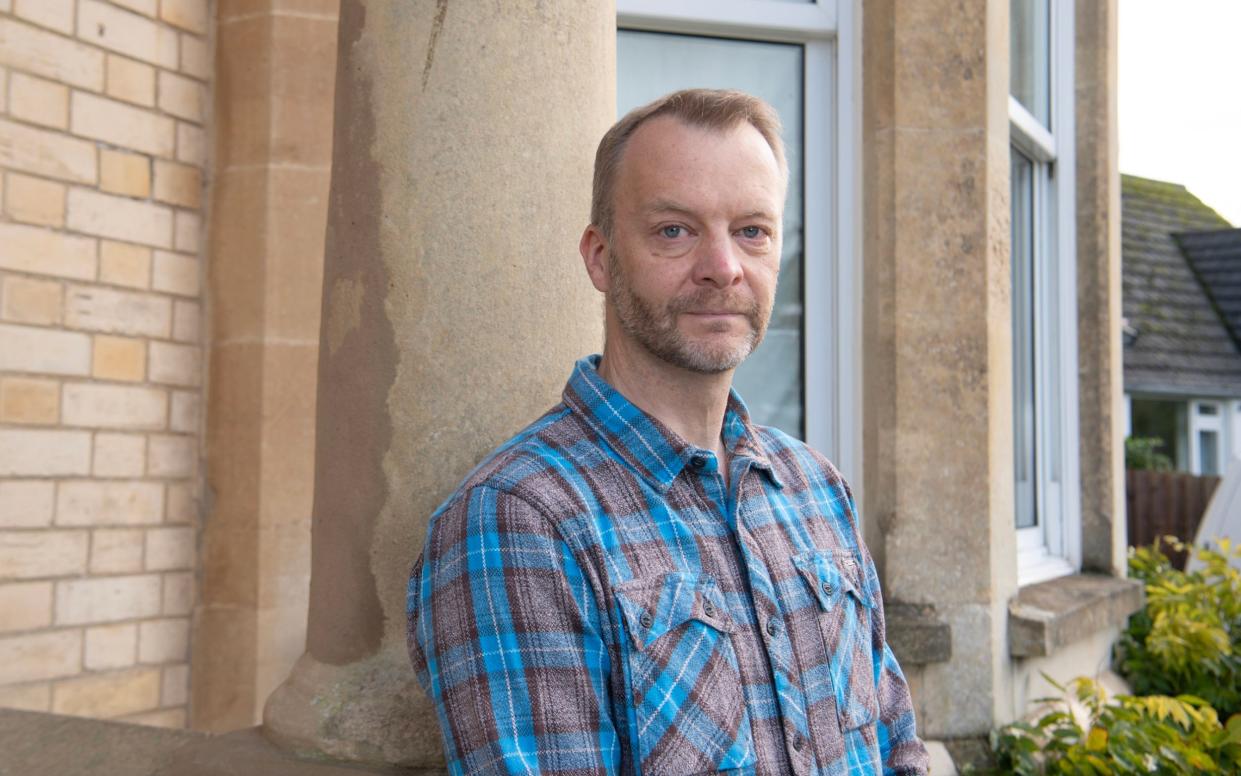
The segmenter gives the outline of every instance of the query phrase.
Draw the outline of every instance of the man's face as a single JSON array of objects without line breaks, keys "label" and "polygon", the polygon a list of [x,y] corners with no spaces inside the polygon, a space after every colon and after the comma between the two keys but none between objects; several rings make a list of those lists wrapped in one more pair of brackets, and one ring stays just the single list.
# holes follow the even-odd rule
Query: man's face
[{"label": "man's face", "polygon": [[628,140],[615,193],[612,237],[608,245],[606,295],[610,309],[622,335],[666,363],[698,373],[718,373],[734,369],[752,352],[764,336],[774,297],[781,250],[781,222],[785,185],[773,153],[760,133],[747,123],[722,132],[694,128],[666,116],[644,123]]}]

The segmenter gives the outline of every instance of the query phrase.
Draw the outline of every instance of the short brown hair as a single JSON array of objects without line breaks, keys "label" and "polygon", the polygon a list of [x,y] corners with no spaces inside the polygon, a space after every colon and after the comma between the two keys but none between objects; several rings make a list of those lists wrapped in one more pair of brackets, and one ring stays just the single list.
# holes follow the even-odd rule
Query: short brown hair
[{"label": "short brown hair", "polygon": [[625,148],[629,139],[639,126],[650,119],[661,116],[671,116],[690,126],[721,131],[735,127],[743,122],[751,124],[764,138],[774,153],[781,175],[787,180],[788,170],[781,134],[782,125],[775,109],[761,99],[737,90],[699,89],[681,90],[664,96],[646,105],[633,109],[609,129],[598,145],[594,167],[591,215],[591,223],[605,235],[610,237],[614,213],[613,191]]}]

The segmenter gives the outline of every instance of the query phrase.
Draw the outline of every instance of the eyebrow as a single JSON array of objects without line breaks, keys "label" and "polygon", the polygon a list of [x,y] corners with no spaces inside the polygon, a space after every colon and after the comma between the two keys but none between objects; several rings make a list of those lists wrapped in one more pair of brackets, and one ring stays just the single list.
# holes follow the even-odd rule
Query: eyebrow
[{"label": "eyebrow", "polygon": [[[672,200],[664,199],[658,199],[642,209],[643,214],[652,214],[670,212],[693,217],[697,214],[691,209]],[[754,210],[741,215],[740,220],[758,218],[773,222],[781,220],[776,216],[763,210]]]}]

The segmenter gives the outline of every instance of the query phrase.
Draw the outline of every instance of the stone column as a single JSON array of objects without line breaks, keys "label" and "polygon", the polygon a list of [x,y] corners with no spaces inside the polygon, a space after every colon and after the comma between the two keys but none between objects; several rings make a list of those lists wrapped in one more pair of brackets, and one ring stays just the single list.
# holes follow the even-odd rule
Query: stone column
[{"label": "stone column", "polygon": [[1121,312],[1120,185],[1117,148],[1117,1],[1077,2],[1075,31],[1076,85],[1077,276],[1082,509],[1082,568],[1109,575],[1124,576],[1126,567],[1125,480],[1123,446],[1123,376],[1120,325]]},{"label": "stone column", "polygon": [[865,482],[868,541],[882,567],[885,594],[892,603],[931,607],[951,631],[951,658],[910,670],[921,735],[938,740],[985,735],[996,720],[1007,690],[1006,603],[1016,590],[1012,444],[1010,269],[1009,258],[1008,3],[1001,0],[867,1],[864,25],[865,304]]},{"label": "stone column", "polygon": [[268,695],[286,676],[304,648],[310,565],[310,529],[314,467],[315,397],[323,251],[332,146],[332,91],[336,53],[337,0],[255,0],[218,3],[214,142],[208,273],[211,331],[206,460],[209,491],[202,541],[202,596],[197,612],[192,660],[191,724],[196,728],[223,732],[258,723]]},{"label": "stone column", "polygon": [[266,706],[266,734],[287,747],[355,760],[431,767],[442,762],[436,718],[413,676],[405,649],[405,590],[409,568],[420,551],[430,513],[483,455],[556,401],[574,359],[601,347],[601,305],[576,256],[577,238],[587,221],[593,148],[614,117],[614,10],[611,3],[551,0],[496,3],[345,0],[341,6],[334,149],[323,290],[309,629],[306,654]]}]

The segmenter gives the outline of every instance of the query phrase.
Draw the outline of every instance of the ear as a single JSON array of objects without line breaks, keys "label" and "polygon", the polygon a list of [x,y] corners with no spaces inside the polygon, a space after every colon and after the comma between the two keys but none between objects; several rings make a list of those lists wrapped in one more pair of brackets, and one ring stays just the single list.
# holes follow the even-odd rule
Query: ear
[{"label": "ear", "polygon": [[607,262],[611,259],[606,239],[597,227],[592,224],[587,226],[583,233],[579,243],[579,251],[582,257],[586,270],[595,288],[601,292],[607,292],[609,285],[609,276]]}]

